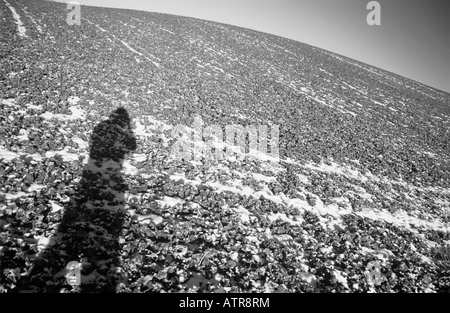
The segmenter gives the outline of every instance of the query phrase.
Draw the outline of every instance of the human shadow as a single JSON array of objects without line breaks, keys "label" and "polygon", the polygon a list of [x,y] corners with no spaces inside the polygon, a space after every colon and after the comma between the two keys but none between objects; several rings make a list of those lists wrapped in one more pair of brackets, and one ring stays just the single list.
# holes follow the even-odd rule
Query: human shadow
[{"label": "human shadow", "polygon": [[[118,269],[120,265],[120,246],[119,239],[126,215],[124,194],[128,187],[122,175],[123,162],[127,154],[136,149],[136,139],[131,129],[129,115],[125,108],[120,107],[111,114],[108,119],[100,123],[94,128],[90,141],[90,149],[88,162],[83,169],[81,178],[65,208],[63,217],[51,244],[40,254],[27,278],[23,279],[17,290],[20,292],[34,286],[33,291],[42,292],[59,292],[63,289],[81,292],[115,292],[117,285],[121,279]],[[82,265],[77,287],[73,287],[68,284],[67,275],[69,271],[67,267],[70,262],[78,262]]]}]

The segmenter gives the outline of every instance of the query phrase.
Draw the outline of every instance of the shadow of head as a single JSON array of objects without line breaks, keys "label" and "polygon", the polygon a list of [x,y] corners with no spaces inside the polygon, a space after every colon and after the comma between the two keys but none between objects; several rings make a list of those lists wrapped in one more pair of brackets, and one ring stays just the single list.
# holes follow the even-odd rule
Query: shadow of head
[{"label": "shadow of head", "polygon": [[110,115],[110,119],[118,123],[122,123],[129,126],[130,124],[130,117],[127,110],[125,108],[121,107],[119,107]]},{"label": "shadow of head", "polygon": [[122,161],[126,154],[136,149],[136,140],[131,129],[130,121],[130,117],[126,109],[122,107],[119,107],[110,115],[108,119],[98,124],[94,129],[91,138],[90,158],[98,161],[99,162],[103,162],[109,159],[118,162]]}]

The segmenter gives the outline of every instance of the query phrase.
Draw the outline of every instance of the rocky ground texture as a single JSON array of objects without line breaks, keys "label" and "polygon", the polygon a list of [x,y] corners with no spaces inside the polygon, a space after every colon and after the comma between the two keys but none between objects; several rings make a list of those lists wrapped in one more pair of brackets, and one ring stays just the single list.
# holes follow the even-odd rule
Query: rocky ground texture
[{"label": "rocky ground texture", "polygon": [[[301,43],[251,30],[202,20],[155,13],[81,6],[81,25],[67,24],[67,4],[33,0],[0,0],[0,292],[450,292],[449,242],[450,178],[449,94],[383,70]],[[181,160],[170,151],[175,140],[172,130],[176,124],[191,125],[198,114],[206,125],[279,125],[279,160],[243,153],[214,162]],[[123,199],[93,201],[69,228],[60,226],[71,217],[74,202],[82,198],[80,188],[88,181],[91,194],[106,182],[88,175],[89,151],[92,130],[119,106],[127,108],[138,147],[127,157],[117,181]],[[71,288],[63,277],[65,264],[82,259],[82,287]],[[113,217],[102,211],[122,206]],[[378,274],[378,282],[367,279]],[[379,272],[369,265],[377,263]]]}]

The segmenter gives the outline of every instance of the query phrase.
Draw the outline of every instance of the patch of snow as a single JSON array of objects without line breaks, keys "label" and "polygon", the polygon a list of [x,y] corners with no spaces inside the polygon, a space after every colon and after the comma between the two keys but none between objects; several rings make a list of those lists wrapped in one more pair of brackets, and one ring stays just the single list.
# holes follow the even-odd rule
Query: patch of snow
[{"label": "patch of snow", "polygon": [[51,205],[52,210],[50,211],[53,213],[58,212],[64,209],[63,208],[63,207],[58,204],[54,201],[50,200],[52,201],[49,201]]},{"label": "patch of snow", "polygon": [[[324,172],[347,176],[353,178],[363,181],[367,181],[369,178],[358,171],[352,169],[348,166],[343,165],[333,162],[328,162],[331,164],[322,163],[318,165],[315,165],[311,163],[301,166],[312,170]],[[288,162],[292,161],[289,158]]]},{"label": "patch of snow", "polygon": [[294,241],[293,240],[292,236],[291,236],[287,234],[282,234],[280,235],[274,235],[274,238],[281,242],[281,243],[286,244],[288,242]]},{"label": "patch of snow", "polygon": [[78,137],[74,137],[73,136],[72,141],[77,144],[80,150],[87,150],[88,146],[89,146],[88,142],[87,142],[84,140]]},{"label": "patch of snow", "polygon": [[162,27],[160,27],[158,28],[166,32],[173,34],[176,34]]},{"label": "patch of snow", "polygon": [[16,100],[12,98],[8,99],[4,99],[2,100],[2,104],[7,105],[5,106],[20,107],[16,104]]},{"label": "patch of snow", "polygon": [[374,220],[381,220],[386,222],[391,223],[396,226],[402,227],[411,231],[415,233],[418,232],[410,226],[413,225],[417,228],[419,227],[423,227],[427,229],[441,230],[445,231],[446,225],[441,222],[437,220],[433,221],[425,221],[419,218],[409,215],[405,213],[398,213],[394,215],[384,210],[377,212],[370,210],[364,210],[360,212],[355,212],[355,214],[364,217]]},{"label": "patch of snow", "polygon": [[148,156],[147,154],[138,154],[136,153],[132,155],[132,159],[137,163],[139,163],[143,162],[147,160]]},{"label": "patch of snow", "polygon": [[156,200],[156,202],[160,204],[163,207],[170,206],[168,207],[173,207],[179,204],[183,204],[184,202],[184,200],[179,198],[175,198],[167,196],[163,196],[165,197],[161,200]]},{"label": "patch of snow", "polygon": [[246,209],[242,206],[240,205],[236,208],[232,208],[232,210],[236,212],[239,216],[242,221],[245,222],[249,223],[250,221],[250,217],[251,213]]},{"label": "patch of snow", "polygon": [[9,162],[14,159],[20,157],[20,155],[16,153],[6,149],[5,147],[0,145],[0,160],[2,159],[7,162]]},{"label": "patch of snow", "polygon": [[25,129],[22,129],[19,131],[19,135],[16,136],[16,139],[19,141],[28,141],[29,139],[28,134],[29,136],[29,132]]},{"label": "patch of snow", "polygon": [[68,120],[85,119],[86,115],[86,112],[82,109],[78,107],[69,107],[69,109],[72,113],[72,115],[60,114],[50,113],[52,112],[47,111],[41,114],[40,116],[46,120],[57,119],[66,121]]},{"label": "patch of snow", "polygon": [[46,186],[44,185],[36,184],[32,184],[28,189],[29,192],[33,192],[35,191],[37,192],[44,188],[46,188]]},{"label": "patch of snow", "polygon": [[301,220],[299,220],[295,221],[287,217],[286,214],[282,213],[271,213],[266,215],[268,219],[272,222],[276,221],[277,220],[281,220],[288,223],[292,225],[301,225],[303,221]]},{"label": "patch of snow", "polygon": [[45,153],[45,157],[48,158],[54,157],[56,155],[60,155],[65,163],[66,162],[67,162],[79,160],[79,157],[82,156],[87,157],[87,154],[85,153],[82,154],[70,152],[71,148],[72,147],[66,146],[63,150],[59,151],[48,151]]},{"label": "patch of snow", "polygon": [[314,287],[317,284],[318,280],[316,276],[310,273],[306,272],[301,272],[300,275],[301,280],[309,284]]},{"label": "patch of snow", "polygon": [[123,163],[123,172],[125,175],[129,175],[134,176],[138,174],[138,169],[132,165],[131,164],[129,160],[125,160]]},{"label": "patch of snow", "polygon": [[176,181],[180,181],[184,184],[188,184],[196,186],[201,184],[202,183],[200,179],[194,180],[187,179],[184,174],[174,174],[169,176],[169,179]]},{"label": "patch of snow", "polygon": [[276,181],[276,177],[270,176],[266,176],[262,174],[257,173],[253,173],[253,176],[255,180],[259,181],[263,181],[269,183]]},{"label": "patch of snow", "polygon": [[25,13],[28,18],[30,18],[30,19],[35,26],[39,33],[43,34],[42,28],[40,26],[35,20],[32,16],[25,8],[25,7],[21,6],[23,7],[21,7],[22,9]]},{"label": "patch of snow", "polygon": [[37,245],[38,253],[40,253],[49,247],[54,245],[55,243],[56,245],[56,238],[52,237],[37,236],[33,237],[37,240]]},{"label": "patch of snow", "polygon": [[73,106],[74,106],[79,102],[80,98],[76,96],[72,96],[68,98],[68,103]]},{"label": "patch of snow", "polygon": [[346,278],[343,276],[342,275],[340,271],[336,270],[333,271],[334,277],[335,277],[337,282],[342,284],[345,288],[349,289],[348,283]]},{"label": "patch of snow", "polygon": [[16,193],[1,193],[5,196],[6,200],[13,200],[19,198],[26,197],[32,194],[23,192],[18,192]]},{"label": "patch of snow", "polygon": [[373,99],[370,100],[375,103],[385,107],[387,104],[382,103]]},{"label": "patch of snow", "polygon": [[139,222],[143,224],[148,224],[152,223],[156,225],[160,225],[158,224],[162,223],[163,219],[162,217],[154,214],[150,214],[146,215],[137,215],[138,219]]},{"label": "patch of snow", "polygon": [[94,25],[103,32],[108,32],[106,30],[102,28],[98,25]]},{"label": "patch of snow", "polygon": [[119,39],[120,42],[132,52],[139,55],[143,57],[152,63],[157,67],[161,66],[156,62],[150,59],[140,52],[131,47],[128,43],[124,41]]},{"label": "patch of snow", "polygon": [[30,104],[26,104],[26,107],[28,107],[28,109],[36,110],[38,111],[43,110],[43,109],[42,105],[36,105]]},{"label": "patch of snow", "polygon": [[20,37],[27,37],[26,33],[26,29],[23,25],[22,20],[21,22],[20,16],[12,6],[5,0],[4,1],[11,11],[12,13],[18,28],[18,32]]},{"label": "patch of snow", "polygon": [[334,76],[334,75],[323,69],[319,67],[319,71],[323,72],[329,75],[330,76]]},{"label": "patch of snow", "polygon": [[300,174],[298,174],[299,181],[305,184],[309,184],[310,182],[307,176]]}]

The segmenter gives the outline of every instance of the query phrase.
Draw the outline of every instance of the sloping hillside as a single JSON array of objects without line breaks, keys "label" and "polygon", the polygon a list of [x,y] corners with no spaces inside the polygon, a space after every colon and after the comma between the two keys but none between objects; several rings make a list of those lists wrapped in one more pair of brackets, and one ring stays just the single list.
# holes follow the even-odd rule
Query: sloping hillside
[{"label": "sloping hillside", "polygon": [[[305,44],[243,28],[196,19],[155,13],[81,6],[81,25],[68,25],[66,4],[32,0],[0,0],[0,292],[177,292],[184,291],[245,292],[448,292],[450,287],[449,254],[450,166],[450,94],[391,73]],[[222,160],[182,159],[172,149],[178,139],[174,125],[187,125],[193,131],[195,117],[206,125],[271,125],[279,128],[279,160],[262,153],[237,153]],[[130,116],[132,132],[126,134],[128,149],[124,162],[97,163],[91,153],[96,141],[111,134],[106,130],[118,120],[111,114],[120,107]],[[66,263],[83,259],[82,286],[71,290],[64,277]],[[201,137],[194,134],[190,142],[199,145]]]}]

